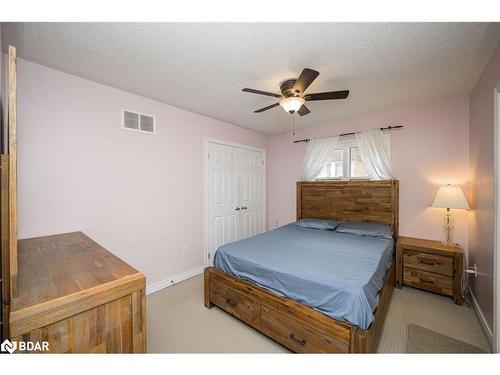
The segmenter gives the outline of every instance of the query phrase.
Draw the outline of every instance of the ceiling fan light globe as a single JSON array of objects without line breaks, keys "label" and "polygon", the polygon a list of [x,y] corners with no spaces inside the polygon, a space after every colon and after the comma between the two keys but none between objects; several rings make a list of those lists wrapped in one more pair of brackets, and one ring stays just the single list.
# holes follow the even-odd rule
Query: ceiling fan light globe
[{"label": "ceiling fan light globe", "polygon": [[287,112],[292,114],[300,109],[300,108],[305,102],[304,98],[298,97],[289,97],[283,99],[279,101],[280,106]]}]

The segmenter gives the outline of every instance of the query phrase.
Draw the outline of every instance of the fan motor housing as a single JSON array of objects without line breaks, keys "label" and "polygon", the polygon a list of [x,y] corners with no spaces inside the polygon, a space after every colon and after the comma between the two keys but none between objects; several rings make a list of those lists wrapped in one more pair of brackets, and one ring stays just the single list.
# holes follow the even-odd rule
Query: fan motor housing
[{"label": "fan motor housing", "polygon": [[280,88],[281,92],[284,97],[290,97],[298,95],[300,93],[297,93],[293,92],[293,88],[297,79],[287,79],[280,83]]}]

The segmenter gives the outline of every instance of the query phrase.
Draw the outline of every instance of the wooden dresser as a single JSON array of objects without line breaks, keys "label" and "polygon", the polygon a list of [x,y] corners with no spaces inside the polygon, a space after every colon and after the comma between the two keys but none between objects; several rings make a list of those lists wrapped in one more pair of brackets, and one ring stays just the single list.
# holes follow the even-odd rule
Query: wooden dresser
[{"label": "wooden dresser", "polygon": [[115,256],[81,232],[76,232],[21,240],[18,243],[18,294],[11,302],[10,323],[10,338],[15,341],[48,341],[50,352],[61,353],[137,353],[146,352],[146,319],[145,276]]},{"label": "wooden dresser", "polygon": [[430,240],[406,237],[399,237],[397,242],[396,261],[397,265],[396,274],[396,286],[400,289],[402,285],[406,285],[453,297],[456,304],[463,304],[463,297],[461,288],[461,284],[463,272],[463,251],[458,245],[455,247],[445,246],[439,241]]}]

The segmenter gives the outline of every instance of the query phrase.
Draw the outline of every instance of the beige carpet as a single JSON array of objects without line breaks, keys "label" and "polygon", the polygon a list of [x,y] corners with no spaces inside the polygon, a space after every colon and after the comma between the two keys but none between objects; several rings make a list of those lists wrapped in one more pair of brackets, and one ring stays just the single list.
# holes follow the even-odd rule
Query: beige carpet
[{"label": "beige carpet", "polygon": [[[203,276],[201,275],[147,296],[148,344],[148,351],[154,353],[286,353],[289,351],[216,307],[209,310],[203,306]],[[382,353],[405,353],[408,324],[415,324],[489,351],[487,340],[482,331],[473,310],[467,307],[454,305],[453,301],[449,298],[406,287],[401,290],[395,289],[378,349]]]},{"label": "beige carpet", "polygon": [[468,344],[450,337],[422,327],[411,324],[408,327],[406,353],[445,353],[449,354],[456,353],[485,353],[485,351],[479,347]]}]

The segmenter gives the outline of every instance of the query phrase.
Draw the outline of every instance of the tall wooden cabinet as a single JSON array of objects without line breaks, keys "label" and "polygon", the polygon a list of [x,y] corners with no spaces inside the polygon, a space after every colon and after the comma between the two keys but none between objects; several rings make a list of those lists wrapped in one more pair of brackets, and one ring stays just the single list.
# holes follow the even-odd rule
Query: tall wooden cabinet
[{"label": "tall wooden cabinet", "polygon": [[2,334],[2,338],[9,338],[9,322],[10,300],[17,292],[17,205],[17,153],[16,148],[17,144],[16,135],[17,114],[16,103],[17,99],[16,82],[16,50],[13,46],[9,46],[8,50],[7,81],[8,79],[7,104],[7,132],[0,125],[0,128],[3,134],[7,133],[7,138],[1,146],[2,153],[1,157],[0,190],[0,223],[1,267],[2,317],[1,322]]},{"label": "tall wooden cabinet", "polygon": [[[17,240],[16,151],[16,89],[15,48],[9,46],[8,136],[7,153],[2,154],[0,179],[1,191],[0,206],[1,210],[2,320],[2,340],[11,339],[18,352],[87,353],[146,353],[146,303],[145,292],[146,280],[144,275],[80,232],[69,233]],[[40,344],[30,346],[23,344],[28,342]]]}]

